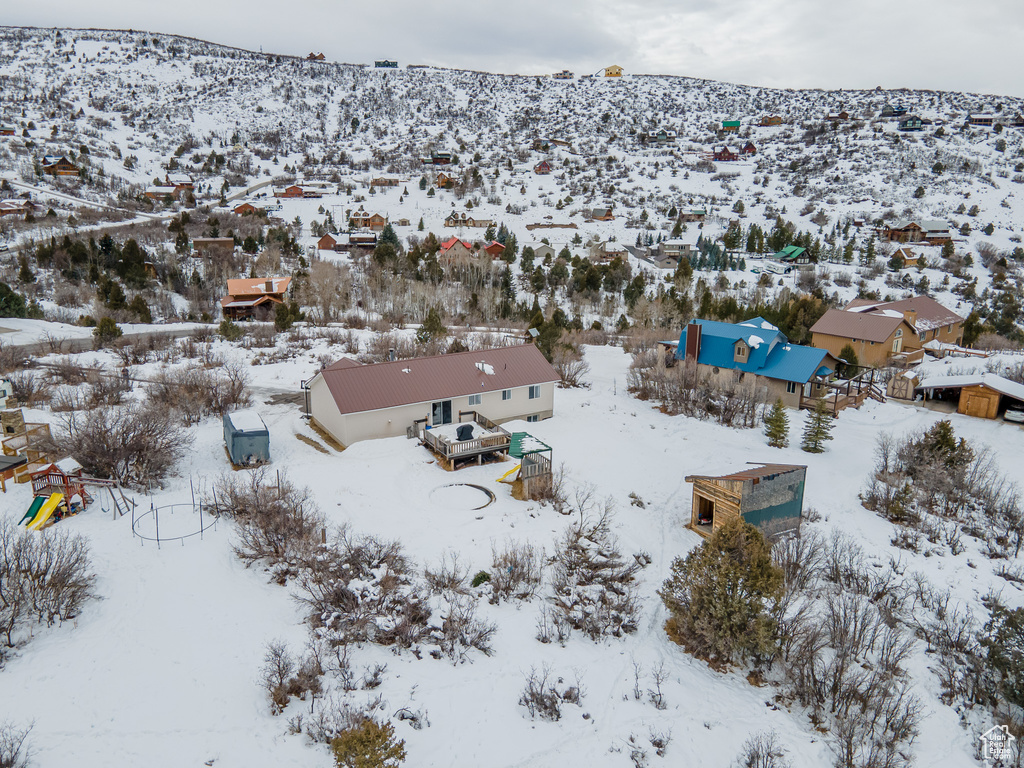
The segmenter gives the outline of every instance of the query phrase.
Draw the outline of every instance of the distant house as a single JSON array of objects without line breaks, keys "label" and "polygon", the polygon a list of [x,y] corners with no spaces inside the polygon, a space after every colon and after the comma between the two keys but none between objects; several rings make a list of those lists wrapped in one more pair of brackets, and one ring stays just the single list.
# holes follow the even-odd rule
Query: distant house
[{"label": "distant house", "polygon": [[503,256],[505,249],[505,245],[496,241],[492,241],[483,246],[482,250],[493,258],[499,258]]},{"label": "distant house", "polygon": [[908,108],[902,104],[898,104],[893,107],[893,117],[901,117],[907,114]]},{"label": "distant house", "polygon": [[777,115],[768,115],[761,118],[759,125],[762,127],[767,127],[778,126],[782,124],[782,118]]},{"label": "distant house", "polygon": [[375,68],[398,68],[398,62],[390,60],[378,60],[374,62]]},{"label": "distant house", "polygon": [[194,190],[194,182],[191,176],[187,174],[177,173],[165,173],[165,180],[166,184],[175,188],[175,193]]},{"label": "distant house", "polygon": [[353,229],[367,229],[376,232],[382,231],[388,225],[388,216],[378,213],[371,213],[363,210],[359,210],[351,213],[349,218]]},{"label": "distant house", "polygon": [[923,122],[921,118],[917,116],[908,116],[900,119],[897,126],[899,131],[916,131],[923,130]]},{"label": "distant house", "polygon": [[993,114],[975,114],[968,117],[968,124],[972,126],[983,127],[990,127],[994,126],[997,120],[997,116]]},{"label": "distant house", "polygon": [[556,249],[547,243],[541,243],[533,247],[535,258],[542,261],[549,256],[553,259],[556,254]]},{"label": "distant house", "polygon": [[149,186],[144,192],[145,197],[152,200],[171,201],[176,195],[176,188],[173,186],[159,185],[161,186]]},{"label": "distant house", "polygon": [[411,220],[405,217],[402,217],[392,222],[395,226],[400,226],[407,227],[411,226]]},{"label": "distant house", "polygon": [[653,131],[641,134],[641,141],[659,144],[673,143],[677,138],[677,132],[673,130],[669,130],[664,128],[659,128]]},{"label": "distant house", "polygon": [[23,217],[34,214],[36,208],[35,204],[30,201],[22,199],[6,199],[0,201],[0,217],[6,216]]},{"label": "distant house", "polygon": [[692,209],[690,210],[681,211],[679,215],[679,221],[683,223],[702,223],[706,217],[706,209]]},{"label": "distant house", "polygon": [[9,125],[0,125],[0,136],[14,136],[16,133],[16,127]]},{"label": "distant house", "polygon": [[897,257],[902,260],[903,267],[916,267],[920,261],[920,255],[910,248],[904,246],[897,249],[893,254],[893,258]]},{"label": "distant house", "polygon": [[833,122],[839,122],[848,120],[851,117],[847,111],[843,110],[838,113],[834,114],[830,114],[826,115],[826,120]]},{"label": "distant house", "polygon": [[476,219],[463,212],[453,212],[444,220],[444,227],[453,227],[487,228],[495,222],[491,219]]},{"label": "distant house", "polygon": [[326,233],[317,241],[317,249],[320,250],[339,251],[344,250],[344,243],[341,236],[336,234]]},{"label": "distant house", "polygon": [[741,126],[741,121],[737,120],[728,120],[722,122],[722,131],[729,132],[738,132]]},{"label": "distant house", "polygon": [[275,197],[286,198],[300,198],[304,197],[304,189],[299,185],[290,185],[280,192],[275,193]]},{"label": "distant house", "polygon": [[233,209],[233,211],[236,215],[252,215],[257,213],[260,209],[248,202],[244,202]]},{"label": "distant house", "polygon": [[704,372],[720,383],[732,382],[743,383],[749,376],[756,386],[765,388],[763,394],[770,403],[780,398],[787,407],[796,408],[809,406],[828,393],[827,384],[834,374],[837,359],[827,350],[793,344],[773,325],[762,318],[756,318],[735,324],[698,319],[691,322],[682,333],[675,352],[676,359],[693,362]]},{"label": "distant house", "polygon": [[723,146],[722,148],[714,151],[713,154],[713,159],[716,161],[723,161],[727,162],[731,161],[735,161],[739,159],[739,155],[727,146]]},{"label": "distant house", "polygon": [[573,79],[573,72],[567,69],[559,72],[554,73],[552,76],[554,79],[569,80]]},{"label": "distant house", "polygon": [[436,178],[436,186],[443,189],[453,187],[456,180],[445,172],[438,172]]},{"label": "distant house", "polygon": [[552,168],[549,162],[544,159],[534,166],[533,170],[535,174],[542,175],[546,175],[551,173]]},{"label": "distant house", "polygon": [[284,303],[287,290],[291,281],[291,277],[270,277],[272,278],[230,279],[227,282],[228,295],[224,296],[220,302],[224,318],[235,320],[254,319],[267,319],[277,306]]},{"label": "distant house", "polygon": [[348,242],[350,246],[368,248],[374,247],[377,243],[378,239],[377,233],[371,230],[365,229],[359,229],[348,232]]},{"label": "distant house", "polygon": [[446,165],[452,163],[453,159],[452,153],[448,152],[436,152],[427,160],[424,162],[435,165]]},{"label": "distant house", "polygon": [[234,251],[235,245],[234,239],[230,237],[220,237],[216,238],[193,238],[192,243],[196,257],[208,259],[219,258],[230,258]]},{"label": "distant house", "polygon": [[79,168],[63,156],[44,156],[42,160],[41,165],[43,172],[49,175],[56,176],[75,176],[79,175]]},{"label": "distant house", "polygon": [[316,53],[310,52],[305,59],[313,61],[325,61],[325,56],[322,52]]},{"label": "distant house", "polygon": [[612,65],[604,68],[604,77],[621,77],[623,74],[623,70],[621,66],[616,65]]},{"label": "distant house", "polygon": [[741,148],[740,153],[743,155],[754,155],[757,151],[756,147],[753,142],[749,141]]},{"label": "distant house", "polygon": [[890,358],[897,355],[910,355],[921,350],[926,342],[933,341],[958,345],[962,342],[964,318],[927,296],[920,296],[893,302],[878,302],[862,299],[853,300],[843,309],[829,309],[812,327],[812,344],[838,357],[848,343],[856,354],[859,365],[871,367],[885,366]]},{"label": "distant house", "polygon": [[396,187],[400,185],[400,180],[396,177],[375,177],[370,180],[369,185],[372,187]]},{"label": "distant house", "polygon": [[497,425],[516,418],[535,422],[553,416],[554,388],[560,377],[533,343],[494,349],[472,351],[365,365],[344,358],[323,369],[303,385],[307,395],[307,410],[315,424],[345,446],[364,440],[408,435],[421,425],[436,429],[462,421],[459,414],[474,411]]},{"label": "distant house", "polygon": [[615,216],[611,208],[602,207],[600,208],[595,208],[591,209],[590,219],[598,221],[607,221],[614,220]]},{"label": "distant house", "polygon": [[626,259],[629,253],[622,244],[614,241],[605,241],[600,245],[596,251],[596,256],[599,261],[605,262],[609,262],[617,258]]},{"label": "distant house", "polygon": [[[662,269],[674,269],[683,258],[688,258],[694,254],[698,232],[694,231],[685,233],[683,237],[667,239],[658,244],[656,251],[652,255],[652,260]],[[691,235],[691,237],[684,236]]]},{"label": "distant house", "polygon": [[773,259],[781,263],[792,265],[805,265],[810,263],[810,257],[806,248],[794,245],[784,247],[781,251],[774,254]]},{"label": "distant house", "polygon": [[473,250],[472,244],[457,237],[452,237],[442,243],[438,252],[438,262],[445,265],[449,265],[456,262],[473,258],[475,254]]},{"label": "distant house", "polygon": [[798,531],[800,525],[806,473],[806,467],[802,465],[764,464],[722,476],[691,475],[685,477],[685,481],[693,484],[690,529],[707,538],[728,521],[737,517],[762,529],[769,537]]},{"label": "distant house", "polygon": [[901,220],[893,225],[885,227],[880,233],[882,238],[891,242],[910,243],[917,243],[921,242],[933,245],[940,245],[950,241],[952,237],[947,223],[937,220]]}]

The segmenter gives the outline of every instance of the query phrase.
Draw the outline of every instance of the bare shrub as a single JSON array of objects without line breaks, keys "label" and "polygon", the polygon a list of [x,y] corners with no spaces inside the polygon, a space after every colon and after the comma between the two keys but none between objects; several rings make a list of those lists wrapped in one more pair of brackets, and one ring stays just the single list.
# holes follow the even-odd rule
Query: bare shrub
[{"label": "bare shrub", "polygon": [[11,723],[7,722],[0,724],[0,768],[29,768],[31,755],[27,740],[32,727],[31,725],[25,728],[19,728]]},{"label": "bare shrub", "polygon": [[559,344],[552,352],[552,364],[560,376],[560,387],[565,388],[589,388],[589,384],[584,380],[590,371],[590,365],[586,361],[580,348],[575,345]]},{"label": "bare shrub", "polygon": [[277,474],[273,482],[265,466],[256,469],[222,476],[216,482],[204,502],[213,512],[234,519],[238,526],[238,540],[234,547],[235,553],[248,565],[258,562],[265,562],[273,567],[281,580],[297,573],[300,563],[305,563],[319,542],[324,523],[323,517],[313,501],[311,490],[293,485],[285,474]]},{"label": "bare shrub", "polygon": [[778,735],[775,731],[765,731],[756,734],[747,739],[735,764],[737,768],[788,768],[791,764],[786,758],[787,751],[780,741]]},{"label": "bare shrub", "polygon": [[475,649],[490,657],[492,651],[490,641],[497,629],[493,623],[482,621],[476,617],[477,600],[468,596],[452,595],[448,600],[448,609],[443,618],[440,631],[434,631],[434,638],[441,650],[456,664],[465,661],[470,649]]},{"label": "bare shrub", "polygon": [[531,544],[509,541],[500,550],[492,545],[491,597],[490,602],[496,604],[503,600],[527,600],[534,596],[541,583],[542,571],[542,553]]},{"label": "bare shrub", "polygon": [[164,371],[156,375],[149,389],[150,399],[168,409],[174,410],[186,424],[193,424],[210,415],[222,415],[230,410],[251,405],[251,396],[248,390],[248,375],[243,366],[232,362],[215,371],[191,365],[184,366],[172,371]]},{"label": "bare shrub", "polygon": [[13,371],[24,369],[28,363],[30,359],[22,348],[6,344],[0,343],[0,374],[6,374]]},{"label": "bare shrub", "polygon": [[324,672],[319,659],[314,652],[297,662],[282,641],[268,643],[261,672],[261,679],[270,699],[272,714],[277,715],[283,711],[293,696],[305,701],[308,695],[316,696],[322,689],[320,679]]},{"label": "bare shrub", "polygon": [[68,355],[57,359],[47,365],[50,378],[56,382],[74,386],[79,385],[95,377],[98,369],[94,366],[86,366]]},{"label": "bare shrub", "polygon": [[581,706],[584,694],[578,676],[574,684],[567,684],[563,678],[555,676],[546,664],[539,672],[534,667],[526,677],[526,684],[519,700],[519,704],[526,708],[531,719],[539,718],[544,720],[559,721],[562,714],[562,703],[567,702]]},{"label": "bare shrub", "polygon": [[306,727],[306,734],[314,743],[328,744],[343,732],[358,727],[372,717],[373,713],[380,707],[381,700],[377,698],[360,707],[345,699],[341,699],[332,695],[318,700],[314,705]]},{"label": "bare shrub", "polygon": [[309,554],[302,565],[298,581],[302,592],[300,599],[311,608],[310,622],[323,638],[335,646],[366,641],[407,648],[428,636],[431,611],[427,598],[413,581],[411,565],[398,542],[388,542],[369,536],[355,537],[343,527],[330,543]]},{"label": "bare shrub", "polygon": [[462,594],[466,592],[466,583],[469,572],[468,566],[459,563],[459,554],[453,551],[443,555],[436,569],[426,568],[423,573],[429,590],[432,594],[439,595],[446,593]]},{"label": "bare shrub", "polygon": [[85,539],[64,530],[29,533],[19,529],[11,518],[0,518],[0,635],[9,649],[26,638],[20,636],[38,625],[50,626],[75,617],[87,600],[93,597],[94,576]]},{"label": "bare shrub", "polygon": [[116,480],[119,484],[143,487],[161,482],[191,443],[191,438],[167,409],[155,403],[133,404],[120,407],[100,407],[87,412],[71,412],[65,418],[63,432],[56,437],[57,446],[64,454],[74,456],[90,474]]},{"label": "bare shrub", "polygon": [[553,559],[554,567],[552,604],[562,612],[571,626],[595,640],[610,634],[617,637],[636,631],[641,605],[634,588],[635,573],[641,568],[638,562],[626,563],[620,554],[616,540],[611,531],[612,512],[610,502],[596,514],[588,497],[584,494],[576,500],[581,520],[569,526],[557,548]]},{"label": "bare shrub", "polygon": [[11,383],[14,397],[19,404],[28,407],[34,407],[48,400],[52,391],[50,385],[44,378],[31,371],[22,370],[10,373],[6,377]]}]

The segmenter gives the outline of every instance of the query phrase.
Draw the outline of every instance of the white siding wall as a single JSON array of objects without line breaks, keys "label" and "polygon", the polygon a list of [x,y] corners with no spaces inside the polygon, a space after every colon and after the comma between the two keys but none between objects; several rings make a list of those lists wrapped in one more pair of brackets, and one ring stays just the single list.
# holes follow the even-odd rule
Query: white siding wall
[{"label": "white siding wall", "polygon": [[[362,440],[406,435],[406,429],[419,419],[430,419],[431,403],[427,402],[344,415],[340,414],[323,378],[318,376],[310,383],[310,410],[314,421],[343,445],[347,446]],[[497,423],[534,416],[544,419],[553,416],[554,383],[540,384],[540,398],[529,399],[529,387],[512,388],[510,400],[503,400],[501,390],[482,392],[480,405],[470,405],[468,396],[452,398],[452,421],[458,422],[458,412],[475,410],[485,417]]]}]

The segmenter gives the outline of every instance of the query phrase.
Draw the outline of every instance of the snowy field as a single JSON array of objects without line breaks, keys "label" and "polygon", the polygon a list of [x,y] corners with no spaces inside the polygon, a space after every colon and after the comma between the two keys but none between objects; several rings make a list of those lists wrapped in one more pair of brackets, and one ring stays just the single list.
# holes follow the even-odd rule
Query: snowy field
[{"label": "snowy field", "polygon": [[[592,488],[596,498],[615,502],[614,528],[623,553],[648,552],[653,563],[639,573],[643,609],[637,633],[596,643],[575,634],[564,648],[534,639],[546,587],[526,603],[480,604],[480,616],[498,625],[490,658],[474,651],[464,665],[369,645],[356,649],[353,669],[386,665],[379,718],[388,719],[403,706],[422,713],[430,726],[417,730],[395,721],[396,732],[407,744],[409,766],[630,766],[630,736],[647,746],[652,764],[708,768],[729,765],[749,735],[769,729],[777,730],[795,768],[815,768],[832,763],[831,750],[803,713],[772,704],[773,690],[753,687],[740,672],[718,673],[669,642],[662,628],[667,614],[656,594],[674,559],[700,543],[684,526],[691,514],[687,474],[724,474],[761,461],[808,465],[805,506],[821,513],[806,529],[849,532],[879,564],[896,558],[977,611],[981,597],[994,589],[1011,608],[1024,604],[1016,586],[997,577],[975,540],[967,539],[964,554],[927,557],[891,548],[893,526],[860,506],[856,498],[873,466],[875,438],[884,430],[900,434],[929,425],[946,415],[922,408],[869,401],[858,411],[843,411],[826,454],[768,448],[759,430],[734,430],[684,417],[668,417],[625,391],[629,356],[616,347],[589,347],[591,389],[557,391],[554,418],[537,424],[514,424],[553,447],[555,466],[564,465],[571,490]],[[288,719],[309,709],[309,703],[295,701],[275,718],[258,678],[267,642],[282,640],[298,653],[305,643],[304,612],[288,587],[277,586],[259,567],[248,568],[232,553],[233,526],[223,520],[199,538],[156,546],[133,537],[130,518],[115,519],[101,498],[86,513],[57,524],[88,538],[101,599],[88,604],[76,621],[40,631],[0,671],[0,721],[35,724],[30,737],[38,768],[121,766],[331,766],[328,751],[286,731]],[[512,500],[509,487],[496,481],[512,464],[495,464],[445,473],[418,443],[401,438],[365,442],[324,454],[296,437],[318,440],[295,406],[256,403],[271,432],[272,467],[310,490],[331,524],[400,541],[420,569],[455,551],[473,572],[491,567],[491,546],[511,540],[528,541],[550,552],[570,521],[548,506]],[[925,709],[915,749],[919,766],[973,765],[974,744],[953,710],[939,702],[937,680],[919,643],[909,669]],[[228,471],[219,419],[208,419],[192,430],[196,442],[165,490],[137,497],[140,510],[184,502]],[[585,691],[581,707],[566,705],[560,722],[530,721],[517,703],[527,673],[546,665],[566,679],[579,678]],[[1020,483],[1024,432],[1019,426],[950,415],[957,434],[994,448],[1002,469]],[[292,390],[313,361],[301,358],[297,363],[251,367],[255,391]],[[654,668],[665,665],[664,711],[632,696],[636,664],[644,668],[640,686],[650,689]],[[0,503],[3,515],[20,518],[32,500],[29,487],[10,484]],[[441,488],[454,482],[482,485],[497,495],[497,502],[476,512],[481,495]],[[664,759],[646,745],[650,734],[672,733]],[[175,516],[164,523],[181,532],[197,521]],[[791,433],[797,445],[804,416],[792,414]],[[641,497],[646,507],[631,505],[630,493]],[[356,691],[357,702],[372,692]]]}]

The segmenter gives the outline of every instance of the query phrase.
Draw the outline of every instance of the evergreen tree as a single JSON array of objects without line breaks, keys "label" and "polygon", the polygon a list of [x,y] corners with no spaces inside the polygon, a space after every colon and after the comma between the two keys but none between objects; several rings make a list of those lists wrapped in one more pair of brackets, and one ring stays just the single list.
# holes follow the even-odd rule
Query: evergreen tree
[{"label": "evergreen tree", "polygon": [[839,358],[846,363],[842,365],[841,376],[849,376],[854,374],[855,368],[859,366],[859,360],[855,350],[851,343],[846,343],[839,353]]},{"label": "evergreen tree", "polygon": [[833,438],[831,432],[834,425],[833,419],[826,409],[825,399],[819,399],[814,410],[807,419],[802,438],[801,449],[806,452],[815,453],[820,453],[825,451],[824,444]]},{"label": "evergreen tree", "polygon": [[418,231],[424,231],[425,227],[423,218],[421,217],[418,224]]},{"label": "evergreen tree", "polygon": [[765,418],[765,428],[764,433],[767,437],[769,446],[783,448],[789,445],[789,427],[788,416],[781,399],[776,400],[770,412]]},{"label": "evergreen tree", "polygon": [[379,237],[379,243],[389,243],[394,247],[396,251],[400,251],[401,249],[400,241],[391,224],[387,223],[383,229]]},{"label": "evergreen tree", "polygon": [[382,725],[371,719],[366,719],[359,725],[346,729],[331,741],[331,749],[338,768],[398,768],[406,760],[405,740],[396,739],[392,725],[386,722]]},{"label": "evergreen tree", "polygon": [[428,312],[416,335],[417,341],[421,343],[428,343],[429,341],[444,338],[448,332],[442,321],[439,313],[436,307],[431,307]]},{"label": "evergreen tree", "polygon": [[736,516],[730,518],[698,548],[691,551],[685,559],[677,558],[672,565],[670,578],[665,581],[659,594],[671,616],[665,627],[670,638],[701,658],[738,663],[752,656],[762,658],[770,655],[777,649],[777,624],[772,612],[782,592],[784,572],[772,561],[769,544],[758,529]]},{"label": "evergreen tree", "polygon": [[18,258],[19,266],[18,281],[23,284],[35,283],[36,277],[30,268],[26,256],[22,253]]}]

